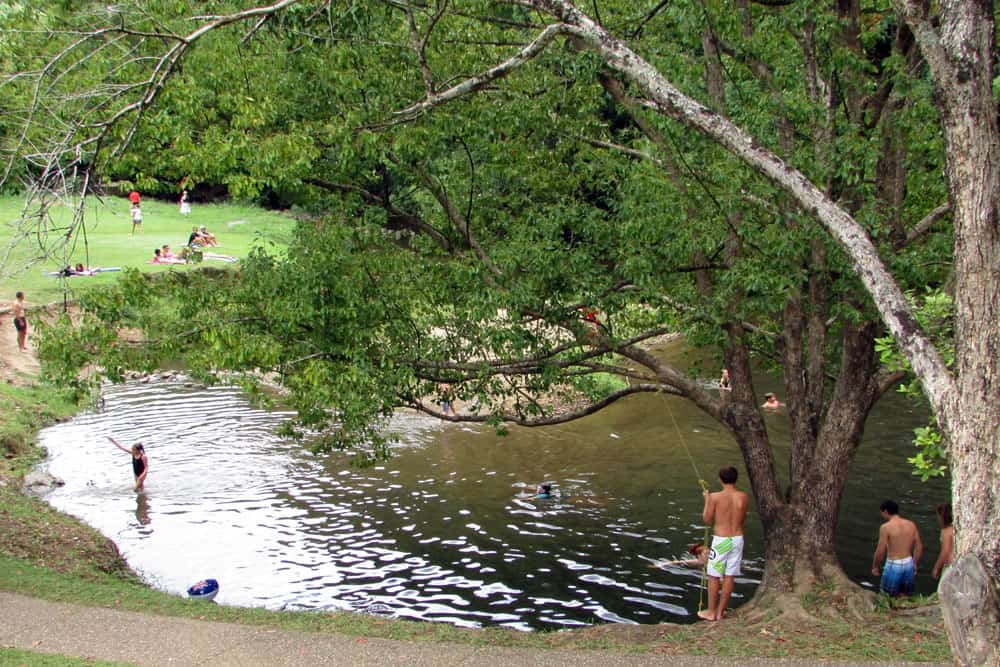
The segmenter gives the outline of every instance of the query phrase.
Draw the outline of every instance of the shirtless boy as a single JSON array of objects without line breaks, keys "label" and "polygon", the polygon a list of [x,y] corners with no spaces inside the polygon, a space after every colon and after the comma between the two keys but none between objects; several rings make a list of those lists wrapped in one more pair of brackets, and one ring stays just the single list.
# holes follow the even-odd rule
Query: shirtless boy
[{"label": "shirtless boy", "polygon": [[24,306],[24,293],[19,291],[16,294],[16,300],[13,306],[14,325],[17,332],[17,340],[19,349],[23,352],[26,351],[26,342],[27,324]]},{"label": "shirtless boy", "polygon": [[885,558],[885,566],[881,573],[880,590],[893,597],[913,594],[917,565],[923,553],[923,545],[916,525],[911,521],[899,516],[897,503],[888,499],[880,504],[880,514],[885,521],[879,529],[879,541],[873,558],[872,573],[875,577],[880,575],[880,564]]},{"label": "shirtless boy", "polygon": [[735,577],[741,574],[741,563],[743,551],[743,527],[749,507],[749,496],[735,488],[738,474],[734,467],[721,468],[718,475],[724,489],[714,493],[704,492],[705,501],[702,518],[706,524],[714,522],[714,532],[707,566],[708,584],[708,608],[697,613],[704,620],[716,621],[722,619],[733,591]]}]

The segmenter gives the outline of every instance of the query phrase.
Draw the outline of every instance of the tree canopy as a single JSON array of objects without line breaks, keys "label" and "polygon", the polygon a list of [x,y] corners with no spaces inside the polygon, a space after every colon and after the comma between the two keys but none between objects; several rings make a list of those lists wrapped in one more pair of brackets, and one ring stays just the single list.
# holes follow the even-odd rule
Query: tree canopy
[{"label": "tree canopy", "polygon": [[[768,563],[792,559],[800,548],[832,553],[831,519],[869,408],[903,376],[876,364],[873,341],[888,328],[921,381],[947,435],[961,431],[957,381],[918,326],[903,292],[948,285],[953,251],[950,222],[958,202],[954,134],[941,111],[941,40],[974,11],[944,3],[939,33],[921,8],[900,0],[893,9],[862,0],[833,3],[686,2],[594,4],[592,17],[563,0],[492,2],[288,2],[252,8],[242,3],[127,3],[58,16],[62,30],[44,34],[51,56],[42,70],[26,67],[6,86],[30,122],[24,133],[6,132],[44,199],[64,185],[72,163],[166,193],[183,183],[223,185],[231,194],[296,205],[308,217],[287,253],[262,248],[226,281],[149,284],[132,275],[117,294],[94,296],[89,348],[111,372],[183,353],[195,369],[278,373],[309,428],[331,427],[332,444],[378,443],[378,420],[399,404],[434,412],[434,395],[452,391],[480,406],[471,419],[541,424],[582,415],[638,390],[684,395],[731,430],[751,473],[766,530],[799,536],[819,532],[821,547],[792,540],[788,553],[769,546]],[[770,359],[783,370],[793,436],[790,484],[782,491],[753,388],[752,356]],[[733,392],[725,398],[653,356],[639,344],[668,331],[684,331],[696,344],[717,346],[733,378]],[[107,325],[143,327],[149,344],[136,348],[97,333]],[[26,153],[24,139],[47,127],[67,128],[39,151]],[[959,266],[957,317],[982,317],[963,297],[968,263]],[[974,17],[995,37],[992,10]],[[763,588],[783,577],[771,570]]]}]

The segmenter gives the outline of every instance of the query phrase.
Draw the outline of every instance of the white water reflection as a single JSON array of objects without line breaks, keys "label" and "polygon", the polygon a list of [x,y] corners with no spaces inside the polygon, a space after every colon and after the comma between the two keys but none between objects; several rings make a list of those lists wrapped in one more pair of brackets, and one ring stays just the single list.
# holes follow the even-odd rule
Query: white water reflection
[{"label": "white water reflection", "polygon": [[[446,430],[433,418],[400,414],[391,426],[403,434],[403,445],[390,463],[364,470],[350,468],[342,455],[316,456],[273,435],[275,427],[289,414],[254,409],[234,387],[198,389],[177,380],[107,388],[103,413],[83,415],[45,430],[40,439],[49,452],[48,470],[67,482],[47,498],[55,507],[78,516],[113,539],[133,567],[158,588],[179,594],[198,579],[213,577],[221,581],[218,603],[272,608],[349,609],[472,626],[501,624],[522,629],[583,624],[599,621],[646,622],[689,617],[694,587],[687,573],[655,572],[636,559],[641,554],[668,555],[678,527],[652,527],[629,519],[630,502],[623,497],[612,503],[592,486],[597,467],[586,463],[560,482],[560,497],[549,500],[518,497],[539,478],[552,479],[551,471],[521,470],[520,455],[505,468],[503,456],[485,461],[465,450],[470,447],[508,448],[556,448],[566,436],[551,432],[525,443],[495,437],[490,431]],[[133,493],[130,459],[106,440],[109,435],[126,444],[145,443],[150,469],[144,493]],[[664,588],[663,579],[678,579]]]},{"label": "white water reflection", "polygon": [[[257,410],[234,388],[199,389],[174,380],[107,388],[104,412],[84,415],[41,432],[51,472],[67,482],[47,498],[55,507],[82,518],[116,541],[131,565],[156,587],[179,594],[197,580],[213,576],[221,582],[218,603],[273,608],[346,609],[468,626],[501,625],[522,629],[570,627],[597,622],[691,621],[698,605],[700,573],[683,567],[656,567],[660,560],[676,558],[702,537],[700,489],[674,428],[662,418],[663,399],[638,396],[582,421],[542,430],[513,429],[505,439],[484,428],[450,425],[417,414],[398,414],[391,426],[403,439],[393,460],[370,469],[354,469],[341,454],[316,456],[273,435],[286,413]],[[877,506],[882,494],[895,496],[933,544],[933,507],[945,484],[920,485],[905,467],[910,429],[924,418],[897,401],[874,412],[844,500],[838,540],[846,570],[864,583],[878,525]],[[681,400],[672,407],[704,472],[740,461],[729,435]],[[753,593],[762,554],[761,528],[752,510],[747,526],[747,564],[736,588],[735,605]],[[145,443],[151,464],[145,494],[133,493],[130,459],[105,439],[109,434],[124,444]],[[767,415],[769,429],[779,444],[788,427],[780,415]],[[555,498],[538,500],[531,495],[537,483],[554,482]]]}]

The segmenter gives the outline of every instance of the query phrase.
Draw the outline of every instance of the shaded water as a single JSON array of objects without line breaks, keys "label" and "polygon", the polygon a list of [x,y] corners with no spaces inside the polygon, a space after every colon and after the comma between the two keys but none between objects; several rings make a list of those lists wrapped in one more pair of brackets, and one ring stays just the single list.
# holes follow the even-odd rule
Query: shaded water
[{"label": "shaded water", "polygon": [[[398,414],[391,426],[402,438],[392,461],[369,470],[354,469],[343,454],[315,455],[272,435],[286,413],[257,411],[233,388],[196,389],[179,382],[155,382],[107,388],[105,409],[44,430],[40,439],[49,452],[49,471],[67,482],[47,498],[55,507],[85,519],[115,541],[133,567],[156,587],[179,594],[202,577],[220,580],[219,603],[273,608],[350,609],[468,626],[501,625],[524,629],[569,627],[603,621],[648,623],[692,621],[699,601],[699,572],[679,567],[651,568],[658,559],[682,557],[687,545],[702,539],[701,500],[696,474],[667,414],[674,414],[701,475],[711,480],[719,466],[739,463],[739,451],[720,427],[682,400],[637,395],[587,420],[541,430],[515,429],[505,438],[485,428],[446,425],[425,416]],[[922,485],[910,476],[906,466],[911,428],[923,419],[897,397],[889,397],[872,416],[844,503],[838,537],[845,569],[864,583],[879,522],[877,505],[884,496],[898,498],[905,514],[918,520],[928,546],[927,572],[938,550],[932,506],[946,495],[945,483]],[[761,525],[751,509],[743,576],[738,579],[734,605],[751,596],[762,567]],[[133,493],[130,459],[105,439],[109,434],[124,443],[144,442],[151,465],[145,493]],[[552,481],[559,494],[549,501],[529,497],[536,484]],[[781,439],[788,433],[783,414],[768,416],[769,427]],[[934,585],[925,573],[918,584],[928,592]]]}]

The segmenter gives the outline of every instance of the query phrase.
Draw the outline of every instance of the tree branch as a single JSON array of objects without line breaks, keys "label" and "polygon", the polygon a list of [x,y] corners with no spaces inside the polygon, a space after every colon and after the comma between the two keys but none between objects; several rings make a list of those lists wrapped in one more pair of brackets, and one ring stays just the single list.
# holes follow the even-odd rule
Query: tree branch
[{"label": "tree branch", "polygon": [[909,231],[907,232],[905,240],[899,245],[899,249],[907,247],[915,241],[929,233],[935,224],[951,212],[951,206],[950,202],[945,202],[931,211]]},{"label": "tree branch", "polygon": [[498,415],[448,415],[427,405],[421,401],[416,401],[402,405],[446,421],[484,423],[500,418],[503,422],[529,427],[548,426],[570,422],[595,413],[628,396],[640,393],[665,393],[679,395],[675,389],[655,385],[636,385],[620,390],[597,402],[568,412],[535,418],[526,418],[521,415],[510,413],[502,413]]},{"label": "tree branch", "polygon": [[502,272],[493,262],[472,234],[468,221],[449,198],[443,186],[421,167],[415,164],[404,165],[398,158],[391,154],[387,157],[396,165],[402,167],[406,166],[414,172],[418,179],[435,198],[443,210],[446,216],[465,241],[469,247],[494,277],[502,277]]},{"label": "tree branch", "polygon": [[327,190],[355,194],[361,198],[366,204],[383,209],[389,214],[391,220],[398,221],[415,232],[424,234],[431,238],[437,245],[450,254],[454,254],[454,246],[447,237],[435,228],[418,217],[400,210],[384,199],[357,185],[342,183],[333,183],[314,178],[307,178],[302,182]]},{"label": "tree branch", "polygon": [[560,35],[570,34],[569,27],[561,24],[553,24],[545,28],[535,39],[509,59],[477,76],[472,77],[439,93],[428,95],[426,99],[394,113],[393,120],[385,123],[386,126],[415,119],[427,111],[465,96],[481,89],[493,82],[504,77],[533,59]]}]

